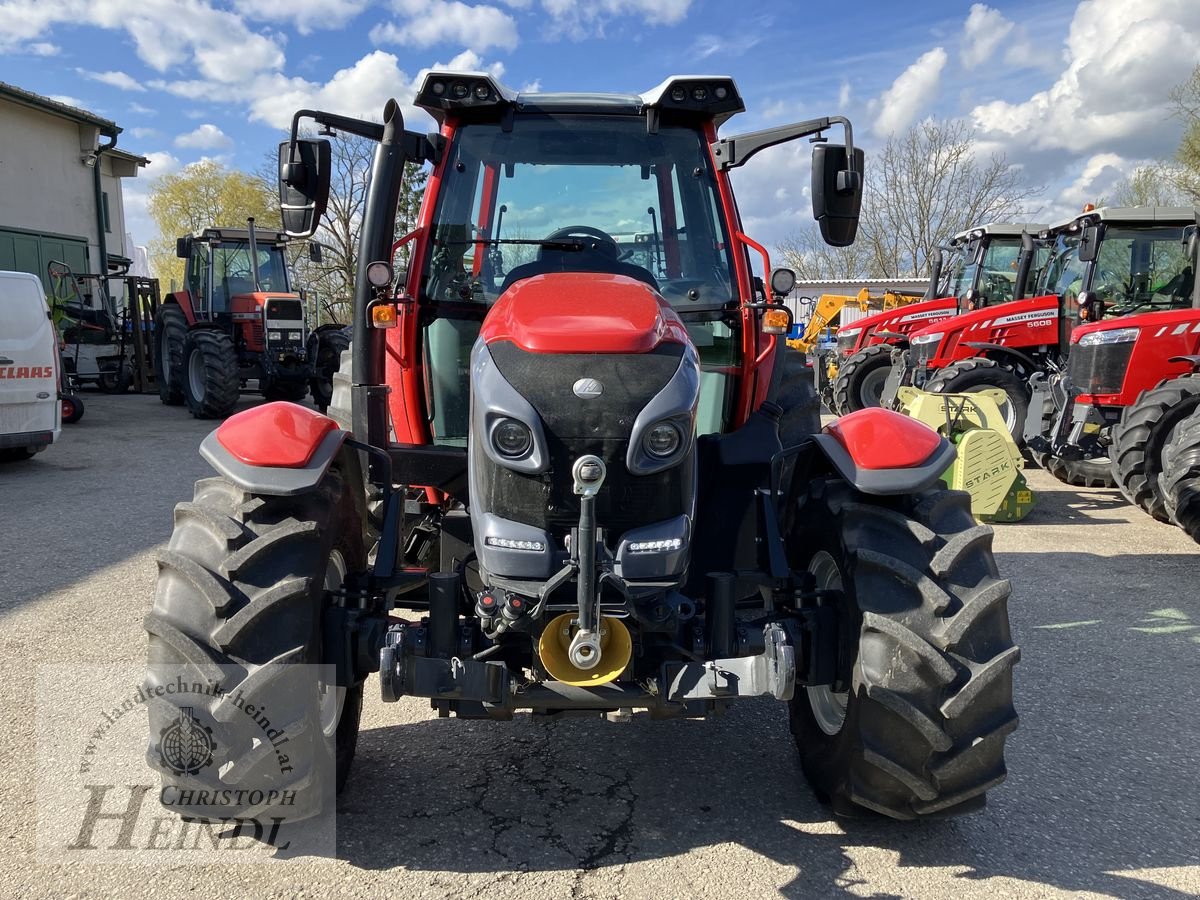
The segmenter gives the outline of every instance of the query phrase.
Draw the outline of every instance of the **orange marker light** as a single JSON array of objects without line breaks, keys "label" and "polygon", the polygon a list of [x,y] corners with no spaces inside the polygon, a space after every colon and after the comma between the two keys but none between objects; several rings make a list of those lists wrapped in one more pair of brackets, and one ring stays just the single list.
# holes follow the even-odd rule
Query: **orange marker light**
[{"label": "orange marker light", "polygon": [[782,309],[769,309],[764,312],[762,323],[762,332],[768,334],[786,334],[790,319],[789,311]]},{"label": "orange marker light", "polygon": [[1096,207],[1093,203],[1088,203],[1084,205],[1082,212],[1086,213],[1094,211]]},{"label": "orange marker light", "polygon": [[371,314],[372,326],[375,328],[393,328],[397,326],[398,322],[398,314],[396,306],[389,304],[378,304],[371,307]]}]

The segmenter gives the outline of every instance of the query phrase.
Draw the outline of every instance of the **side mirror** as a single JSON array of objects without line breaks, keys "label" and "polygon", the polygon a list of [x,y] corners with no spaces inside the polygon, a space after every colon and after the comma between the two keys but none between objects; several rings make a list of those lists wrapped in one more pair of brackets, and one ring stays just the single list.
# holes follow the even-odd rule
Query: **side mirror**
[{"label": "side mirror", "polygon": [[177,239],[176,244],[176,257],[183,259],[188,259],[191,254],[193,240],[192,236],[188,235]]},{"label": "side mirror", "polygon": [[856,237],[863,190],[864,152],[856,147],[853,153],[854,158],[850,161],[845,146],[823,143],[814,146],[812,160],[812,185],[811,190],[813,214],[825,243],[839,247],[852,245]]},{"label": "side mirror", "polygon": [[308,247],[308,259],[312,262],[318,264],[322,262],[323,254],[322,245],[317,242],[309,242]]},{"label": "side mirror", "polygon": [[289,237],[310,238],[316,231],[327,204],[330,186],[331,146],[327,140],[314,138],[297,138],[294,144],[285,140],[279,147],[279,197],[283,230]]},{"label": "side mirror", "polygon": [[1084,228],[1081,235],[1081,240],[1079,250],[1079,259],[1084,262],[1092,262],[1097,258],[1099,245],[1099,227],[1095,225],[1089,225]]}]

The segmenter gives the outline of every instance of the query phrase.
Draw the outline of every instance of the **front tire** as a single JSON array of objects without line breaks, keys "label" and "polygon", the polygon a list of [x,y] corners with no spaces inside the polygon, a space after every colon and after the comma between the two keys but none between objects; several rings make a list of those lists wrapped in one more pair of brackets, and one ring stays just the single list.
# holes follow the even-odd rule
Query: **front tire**
[{"label": "front tire", "polygon": [[1175,523],[1196,542],[1200,544],[1200,414],[1194,414],[1180,424],[1170,444],[1170,452],[1164,452],[1165,466],[1162,482],[1168,509]]},{"label": "front tire", "polygon": [[333,378],[338,371],[343,353],[349,350],[350,338],[344,329],[336,330],[328,329],[315,335],[315,351],[313,355],[314,376],[310,382],[310,390],[314,403],[321,412],[325,412],[332,401],[333,391]]},{"label": "front tire", "polygon": [[[175,528],[167,550],[161,557],[154,606],[144,622],[149,634],[147,692],[172,682],[181,672],[184,682],[221,680],[223,692],[211,700],[197,694],[175,703],[192,707],[200,723],[213,729],[218,758],[213,768],[185,776],[165,768],[159,741],[180,709],[169,703],[151,705],[149,762],[163,772],[163,786],[181,790],[239,788],[298,792],[293,804],[211,808],[210,804],[171,805],[178,813],[199,818],[258,818],[280,815],[291,821],[317,814],[345,784],[356,748],[363,685],[313,684],[304,666],[333,667],[323,645],[322,612],[349,573],[365,569],[366,557],[355,507],[340,476],[332,471],[315,491],[295,497],[255,496],[218,477],[197,482],[193,501],[175,507]],[[294,772],[283,774],[274,754],[246,739],[244,707],[251,703],[268,713],[289,737]]]},{"label": "front tire", "polygon": [[187,406],[194,417],[203,419],[224,418],[234,411],[239,397],[240,383],[238,359],[231,339],[225,333],[204,329],[189,332],[183,346],[183,389]]},{"label": "front tire", "polygon": [[842,815],[861,815],[866,809],[898,820],[959,814],[982,807],[986,791],[1005,779],[1004,742],[1019,722],[1012,703],[1012,667],[1020,657],[1011,635],[1007,612],[1010,583],[998,576],[991,550],[992,528],[974,522],[966,493],[934,490],[911,497],[882,499],[859,494],[840,481],[817,481],[800,504],[788,543],[793,567],[811,571],[819,588],[842,591],[839,680],[842,688],[798,688],[789,706],[790,725],[805,774],[817,794]]},{"label": "front tire", "polygon": [[1039,458],[1038,463],[1060,481],[1071,486],[1084,487],[1111,488],[1115,486],[1110,459],[1093,459],[1067,460],[1047,454]]},{"label": "front tire", "polygon": [[1191,375],[1176,378],[1142,393],[1133,404],[1124,410],[1119,423],[1113,428],[1112,467],[1115,482],[1128,500],[1159,521],[1170,522],[1170,516],[1159,483],[1159,476],[1163,471],[1163,451],[1176,426],[1200,406],[1200,376]]},{"label": "front tire", "polygon": [[167,405],[180,405],[184,404],[183,379],[183,346],[187,336],[187,322],[182,310],[175,303],[167,303],[160,308],[155,323],[155,333],[157,337],[154,356],[155,375],[161,402]]},{"label": "front tire", "polygon": [[972,358],[951,364],[930,378],[926,386],[927,391],[939,393],[971,393],[990,388],[1000,388],[1007,395],[1007,402],[999,408],[1005,424],[1018,448],[1024,448],[1024,427],[1030,399],[1027,386],[1013,371],[990,359],[982,358]]},{"label": "front tire", "polygon": [[804,354],[780,344],[782,357],[777,357],[778,364],[782,366],[776,389],[769,398],[782,408],[779,424],[779,435],[783,447],[795,446],[808,437],[820,431],[820,400],[816,390],[813,370],[809,368]]},{"label": "front tire", "polygon": [[834,410],[839,416],[866,408],[880,406],[885,383],[892,367],[891,355],[893,348],[891,344],[877,344],[865,348],[852,355],[841,363],[833,388],[833,400]]}]

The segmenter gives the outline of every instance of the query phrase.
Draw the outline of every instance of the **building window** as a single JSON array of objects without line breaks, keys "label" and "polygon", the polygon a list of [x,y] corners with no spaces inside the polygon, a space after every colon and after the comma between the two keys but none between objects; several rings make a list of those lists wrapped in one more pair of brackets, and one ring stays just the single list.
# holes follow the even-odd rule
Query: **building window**
[{"label": "building window", "polygon": [[102,213],[105,233],[112,233],[111,222],[109,208],[109,196],[107,192],[102,192]]}]

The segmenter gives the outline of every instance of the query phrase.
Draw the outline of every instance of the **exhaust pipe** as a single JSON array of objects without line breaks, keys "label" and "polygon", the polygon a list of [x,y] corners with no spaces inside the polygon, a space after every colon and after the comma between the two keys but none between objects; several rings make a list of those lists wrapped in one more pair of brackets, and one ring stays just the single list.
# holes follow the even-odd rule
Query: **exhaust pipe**
[{"label": "exhaust pipe", "polygon": [[257,251],[256,234],[254,217],[250,216],[247,220],[249,236],[249,250],[253,284],[255,293],[261,292],[259,267]]}]

